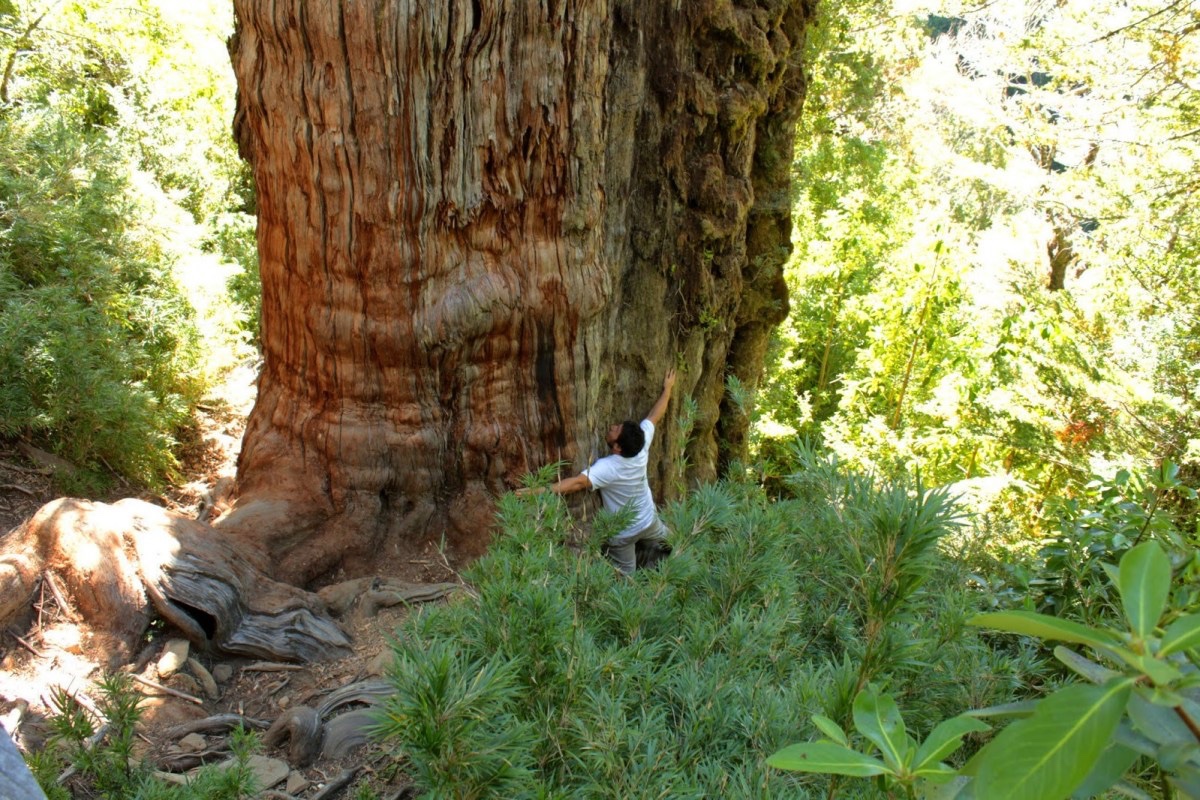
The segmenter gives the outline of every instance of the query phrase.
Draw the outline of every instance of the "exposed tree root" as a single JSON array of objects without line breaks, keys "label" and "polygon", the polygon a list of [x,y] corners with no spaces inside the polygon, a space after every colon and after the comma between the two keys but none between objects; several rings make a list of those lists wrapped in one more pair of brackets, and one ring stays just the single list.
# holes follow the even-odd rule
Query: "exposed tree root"
[{"label": "exposed tree root", "polygon": [[150,621],[151,607],[176,626],[195,644],[218,652],[292,662],[309,662],[347,655],[350,641],[333,619],[324,603],[315,594],[272,580],[261,552],[204,524],[139,500],[123,500],[111,505],[64,498],[46,505],[0,545],[0,625],[7,625],[26,610],[43,574],[55,575],[55,586],[93,633],[92,645],[104,648],[112,662],[128,661]]}]

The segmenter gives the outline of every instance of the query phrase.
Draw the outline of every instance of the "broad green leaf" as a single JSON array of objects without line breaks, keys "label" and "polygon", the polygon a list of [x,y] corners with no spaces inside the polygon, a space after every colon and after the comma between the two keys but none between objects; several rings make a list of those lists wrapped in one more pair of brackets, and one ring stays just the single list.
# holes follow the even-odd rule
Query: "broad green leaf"
[{"label": "broad green leaf", "polygon": [[935,785],[947,782],[958,775],[957,770],[943,763],[937,763],[912,774],[918,779],[931,785]]},{"label": "broad green leaf", "polygon": [[918,784],[919,796],[927,800],[962,800],[970,795],[964,793],[971,781],[970,777],[958,776],[943,784],[932,782]]},{"label": "broad green leaf", "polygon": [[1132,678],[1121,677],[1102,686],[1080,685],[1067,687],[1041,700],[1033,716],[1010,725],[980,752],[975,790],[980,800],[1054,798],[1061,798],[1071,793],[1092,771],[1099,757],[1110,744],[1113,733],[1124,712],[1133,682]]},{"label": "broad green leaf", "polygon": [[969,716],[977,718],[998,717],[1012,717],[1025,718],[1031,716],[1036,709],[1038,701],[1034,700],[1024,700],[977,709],[970,710],[964,713]]},{"label": "broad green leaf", "polygon": [[[1123,719],[1118,725],[1113,735],[1114,743],[1122,745],[1144,756],[1154,757],[1159,746],[1134,728],[1128,719]],[[1131,696],[1131,700],[1136,697],[1136,693]]]},{"label": "broad green leaf", "polygon": [[1166,628],[1158,655],[1163,656],[1195,647],[1200,646],[1200,614],[1189,614],[1176,619]]},{"label": "broad green leaf", "polygon": [[989,730],[990,726],[976,719],[960,715],[939,723],[920,746],[915,756],[912,771],[919,774],[923,769],[935,767],[945,758],[961,746],[963,737],[968,733]]},{"label": "broad green leaf", "polygon": [[829,773],[859,777],[867,777],[893,773],[883,763],[876,759],[838,744],[827,742],[812,742],[790,745],[768,757],[767,764],[778,769],[801,772]]},{"label": "broad green leaf", "polygon": [[1116,637],[1108,631],[1094,629],[1071,621],[1033,612],[1015,610],[1011,611],[985,613],[977,615],[967,622],[971,625],[991,628],[1035,637],[1047,640],[1056,640],[1086,645],[1111,650],[1118,644]]},{"label": "broad green leaf", "polygon": [[1194,767],[1188,766],[1167,777],[1170,784],[1186,798],[1200,798],[1200,770]]},{"label": "broad green leaf", "polygon": [[1159,745],[1194,742],[1195,740],[1187,726],[1173,709],[1152,703],[1135,692],[1131,697],[1127,707],[1128,716],[1136,731]]},{"label": "broad green leaf", "polygon": [[906,730],[902,717],[893,698],[888,695],[879,695],[872,689],[865,689],[859,693],[854,702],[853,716],[856,729],[879,748],[885,760],[894,771],[899,772],[905,766]]},{"label": "broad green leaf", "polygon": [[1127,619],[1134,634],[1143,639],[1152,635],[1165,607],[1170,588],[1171,568],[1169,560],[1156,541],[1146,541],[1125,553],[1121,559],[1119,573],[1120,581],[1118,586]]},{"label": "broad green leaf", "polygon": [[1194,741],[1167,745],[1159,749],[1157,759],[1162,768],[1169,772],[1175,772],[1186,767],[1190,761],[1194,768],[1200,755],[1200,746]]},{"label": "broad green leaf", "polygon": [[1148,676],[1155,685],[1165,685],[1173,683],[1182,678],[1182,673],[1174,666],[1147,654],[1138,654],[1123,648],[1109,648],[1110,652],[1117,656],[1128,665]]},{"label": "broad green leaf", "polygon": [[1083,677],[1096,684],[1102,684],[1119,675],[1116,671],[1106,668],[1086,658],[1063,646],[1059,646],[1054,649],[1055,656],[1068,667]]},{"label": "broad green leaf", "polygon": [[811,718],[815,726],[827,737],[835,742],[844,746],[848,746],[849,742],[845,733],[837,723],[827,717],[817,714],[813,714]]},{"label": "broad green leaf", "polygon": [[1138,758],[1138,753],[1118,744],[1114,744],[1104,752],[1093,770],[1073,792],[1072,797],[1082,800],[1100,795],[1119,781]]}]

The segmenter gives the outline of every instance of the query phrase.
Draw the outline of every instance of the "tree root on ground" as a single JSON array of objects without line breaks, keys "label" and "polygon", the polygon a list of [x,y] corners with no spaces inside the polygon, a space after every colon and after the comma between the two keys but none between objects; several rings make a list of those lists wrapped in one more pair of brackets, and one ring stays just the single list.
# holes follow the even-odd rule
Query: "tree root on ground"
[{"label": "tree root on ground", "polygon": [[110,664],[128,661],[148,626],[152,609],[179,628],[195,645],[218,652],[290,662],[310,662],[348,655],[351,642],[315,594],[272,580],[260,552],[197,521],[139,500],[123,500],[111,505],[74,499],[60,499],[46,505],[0,544],[0,626],[6,626],[27,609],[43,573],[55,575],[54,585],[94,634],[90,645],[108,651]]}]

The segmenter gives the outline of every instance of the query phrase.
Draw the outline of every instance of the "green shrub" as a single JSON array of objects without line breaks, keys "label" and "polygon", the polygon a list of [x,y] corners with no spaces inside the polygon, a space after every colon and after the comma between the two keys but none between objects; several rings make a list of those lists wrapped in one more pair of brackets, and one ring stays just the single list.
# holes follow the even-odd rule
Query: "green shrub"
[{"label": "green shrub", "polygon": [[72,132],[52,110],[0,118],[0,313],[0,436],[31,435],[93,476],[111,469],[144,484],[157,485],[172,472],[174,435],[203,389],[198,376],[199,349],[192,309],[172,277],[169,260],[157,244],[148,209],[129,198],[129,168],[119,143]]},{"label": "green shrub", "polygon": [[238,265],[239,269],[228,279],[227,288],[230,298],[239,310],[239,326],[256,344],[259,340],[261,323],[261,296],[262,292],[258,261],[255,218],[250,214],[231,212],[219,215],[212,222],[213,232],[205,247],[221,255],[223,259]]},{"label": "green shrub", "polygon": [[[1125,551],[1118,566],[1103,570],[1121,611],[1114,625],[1091,626],[1028,611],[991,612],[975,618],[971,624],[1073,645],[1056,647],[1055,656],[1079,678],[1036,700],[970,711],[941,723],[920,747],[907,730],[894,699],[868,688],[856,696],[854,718],[857,742],[833,721],[816,715],[813,720],[825,738],[787,747],[771,757],[770,763],[780,769],[879,779],[881,790],[902,792],[905,797],[1053,800],[1069,797],[1095,797],[1110,791],[1132,797],[1150,797],[1134,782],[1146,763],[1162,796],[1200,798],[1200,753],[1196,733],[1200,728],[1200,670],[1196,655],[1200,642],[1200,615],[1176,604],[1183,595],[1172,590],[1173,575],[1185,576],[1197,553],[1189,548],[1173,561],[1158,542],[1150,539]],[[944,762],[961,744],[963,735],[987,729],[977,718],[1017,718],[958,769]]]},{"label": "green shrub", "polygon": [[[764,757],[793,739],[806,712],[840,715],[865,675],[929,709],[913,721],[924,726],[977,695],[998,703],[1013,699],[1013,679],[963,679],[962,674],[1015,673],[966,626],[972,593],[961,571],[936,557],[938,536],[956,522],[953,507],[943,494],[874,483],[817,458],[808,476],[793,476],[803,498],[770,503],[757,486],[738,482],[707,486],[663,510],[675,552],[656,568],[622,578],[598,553],[613,520],[600,517],[592,530],[575,528],[560,497],[502,497],[498,512],[503,534],[465,576],[475,589],[470,598],[422,611],[397,632],[397,662],[390,676],[398,690],[378,731],[413,768],[427,797],[483,796],[491,780],[506,780],[506,796],[614,798],[798,796],[821,782],[770,771]],[[497,726],[510,732],[515,753],[496,744]]]},{"label": "green shrub", "polygon": [[54,694],[55,713],[50,717],[51,737],[46,748],[28,759],[31,771],[50,800],[67,800],[71,795],[58,779],[68,765],[76,772],[75,783],[85,795],[132,800],[232,800],[253,795],[256,790],[255,780],[249,766],[249,758],[259,747],[255,734],[238,729],[230,739],[234,764],[228,768],[204,767],[183,786],[164,782],[154,777],[152,766],[136,758],[133,746],[142,697],[133,687],[130,677],[117,673],[104,678],[98,685],[99,696],[96,706],[103,719],[103,727],[97,730],[95,718],[71,695],[60,688]]}]

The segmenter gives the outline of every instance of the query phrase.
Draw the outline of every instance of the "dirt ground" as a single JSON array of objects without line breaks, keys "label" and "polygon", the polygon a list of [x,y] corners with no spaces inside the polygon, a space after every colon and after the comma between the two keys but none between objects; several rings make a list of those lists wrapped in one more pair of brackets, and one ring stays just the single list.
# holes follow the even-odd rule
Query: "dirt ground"
[{"label": "dirt ground", "polygon": [[[367,614],[351,613],[340,622],[353,639],[354,654],[341,660],[297,667],[215,656],[189,649],[188,658],[176,670],[167,651],[185,644],[179,632],[161,623],[152,626],[138,661],[122,667],[145,697],[139,735],[144,754],[166,772],[182,775],[196,764],[223,760],[228,754],[228,731],[199,723],[229,713],[264,724],[286,719],[296,707],[318,707],[342,687],[379,681],[390,659],[389,639],[408,611],[402,605]],[[60,607],[52,586],[43,581],[28,625],[0,632],[0,722],[22,748],[38,748],[47,736],[46,717],[52,713],[53,695],[60,689],[78,697],[85,707],[97,702],[96,683],[105,671],[87,652],[86,636],[74,625],[70,609]],[[119,484],[106,496],[88,498],[106,501],[135,496],[186,514],[197,515],[219,481],[232,478],[245,417],[253,401],[253,373],[248,369],[235,373],[198,415],[196,428],[183,450],[180,481],[160,495],[139,494]],[[323,755],[305,766],[288,747],[294,740],[285,735],[277,746],[262,748],[261,768],[287,775],[262,795],[278,800],[352,797],[361,785],[390,800],[408,797],[413,787],[392,756],[370,742],[340,756]],[[21,442],[0,440],[0,538],[60,494],[55,486],[53,457]],[[411,583],[461,583],[458,575],[432,545],[422,552],[392,555],[380,562],[378,575]],[[330,715],[367,707],[359,697]],[[184,738],[189,726],[200,730]]]}]

